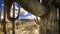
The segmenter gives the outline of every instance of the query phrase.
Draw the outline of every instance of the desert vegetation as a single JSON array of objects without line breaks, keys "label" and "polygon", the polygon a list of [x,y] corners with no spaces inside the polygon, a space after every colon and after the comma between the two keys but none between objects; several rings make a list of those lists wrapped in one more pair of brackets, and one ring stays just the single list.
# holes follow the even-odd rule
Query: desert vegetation
[{"label": "desert vegetation", "polygon": [[[3,25],[0,25],[1,27],[0,27],[1,30],[0,30],[2,34],[4,30],[4,34],[6,34],[7,31],[8,33],[15,34],[18,31],[19,33],[20,34],[20,32],[21,32],[21,34],[25,34],[26,32],[27,34],[35,34],[31,32],[35,32],[36,33],[37,30],[39,30],[39,33],[38,34],[59,34],[59,28],[60,28],[58,24],[60,24],[60,23],[58,23],[59,19],[57,19],[57,7],[60,10],[60,0],[42,0],[42,3],[39,2],[38,0],[18,0],[18,1],[17,0],[13,0],[13,1],[12,0],[4,0],[4,22],[3,22],[4,24]],[[20,25],[18,25],[18,30],[16,29],[16,27],[15,27],[15,20],[17,20],[18,19],[18,15],[17,18],[14,17],[15,15],[14,15],[15,14],[15,8],[13,7],[13,17],[11,18],[9,13],[10,13],[10,9],[12,4],[14,4],[14,2],[17,2],[19,5],[21,5],[21,7],[23,7],[26,10],[31,13],[34,14],[35,16],[40,17],[42,19],[39,22],[38,19],[34,21],[36,22],[36,24],[33,24],[33,23],[24,23],[24,24],[20,24]],[[7,16],[8,20],[10,20],[11,22],[6,22],[6,14],[9,15]],[[39,28],[36,26],[39,25]],[[13,30],[13,33],[10,32]],[[36,30],[34,31],[33,28]],[[25,31],[28,31],[28,32]],[[6,7],[8,7],[6,8]],[[0,19],[0,20],[2,20]],[[38,24],[36,25],[36,24]],[[24,31],[24,30],[26,30]],[[19,12],[19,11],[18,11]],[[1,17],[1,16],[0,16]],[[3,27],[2,27],[3,26]],[[26,28],[26,29],[25,28]],[[31,30],[32,29],[32,30]],[[22,31],[22,32],[21,31]],[[30,33],[29,33],[30,32]]]},{"label": "desert vegetation", "polygon": [[[16,25],[15,27],[15,33],[18,34],[39,34],[39,25],[34,22],[32,23],[26,22],[22,24],[19,24],[18,26],[18,30]],[[9,23],[10,22],[6,23],[6,26],[7,34],[12,34],[12,23],[11,22]],[[3,30],[1,29],[3,29],[2,26],[4,26],[0,24],[0,31],[1,33],[0,34],[4,34]]]}]

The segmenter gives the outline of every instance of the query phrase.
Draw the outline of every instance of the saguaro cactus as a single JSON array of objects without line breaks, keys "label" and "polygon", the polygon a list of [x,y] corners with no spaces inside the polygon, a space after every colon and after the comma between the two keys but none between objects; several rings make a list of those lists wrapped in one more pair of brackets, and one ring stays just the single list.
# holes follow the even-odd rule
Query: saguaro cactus
[{"label": "saguaro cactus", "polygon": [[[18,15],[17,24],[17,28],[18,30],[18,25],[19,21],[18,23],[19,19],[19,15]],[[21,14],[20,13],[20,5],[19,7],[18,14]]]},{"label": "saguaro cactus", "polygon": [[[7,34],[6,29],[6,9],[5,11],[6,7],[7,6],[4,6],[4,15],[3,24],[3,28],[4,34]],[[3,4],[5,5],[5,3]]]},{"label": "saguaro cactus", "polygon": [[[18,10],[18,16],[15,18],[15,2],[13,2],[13,17],[10,16],[10,14],[6,14],[9,15],[9,16],[7,16],[9,20],[12,22],[12,26],[13,26],[13,31],[12,31],[12,34],[15,34],[15,20],[17,20],[19,18],[20,9]],[[20,8],[20,7],[19,8]]]}]

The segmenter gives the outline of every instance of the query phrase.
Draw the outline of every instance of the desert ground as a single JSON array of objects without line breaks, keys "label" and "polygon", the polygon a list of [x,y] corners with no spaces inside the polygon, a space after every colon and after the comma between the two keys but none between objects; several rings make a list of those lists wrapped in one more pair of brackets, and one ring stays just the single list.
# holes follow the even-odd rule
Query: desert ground
[{"label": "desert ground", "polygon": [[[34,22],[35,23],[31,22],[26,22],[24,23],[18,23],[18,25],[15,24],[15,34],[39,34],[39,25],[38,25]],[[10,23],[6,23],[6,28],[7,34],[12,34],[12,23],[8,22]],[[0,24],[0,34],[4,34],[3,29],[2,25],[3,27],[3,25]]]}]

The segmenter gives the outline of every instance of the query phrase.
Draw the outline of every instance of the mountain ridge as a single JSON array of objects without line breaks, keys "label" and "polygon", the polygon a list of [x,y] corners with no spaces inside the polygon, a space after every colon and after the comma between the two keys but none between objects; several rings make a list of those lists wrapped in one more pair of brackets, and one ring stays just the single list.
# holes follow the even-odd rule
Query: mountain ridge
[{"label": "mountain ridge", "polygon": [[34,22],[34,19],[20,19],[20,21],[30,22]]}]

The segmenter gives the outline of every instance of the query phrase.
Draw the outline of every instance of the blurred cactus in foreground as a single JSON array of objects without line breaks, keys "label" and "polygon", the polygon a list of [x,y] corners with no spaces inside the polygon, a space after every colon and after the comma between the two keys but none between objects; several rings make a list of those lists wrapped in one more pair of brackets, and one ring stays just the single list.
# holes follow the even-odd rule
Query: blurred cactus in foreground
[{"label": "blurred cactus in foreground", "polygon": [[40,17],[35,17],[35,19],[34,19],[37,25],[38,24],[39,26],[40,21]]},{"label": "blurred cactus in foreground", "polygon": [[[57,3],[55,2],[60,0],[54,0],[56,1],[52,0],[42,0],[42,4],[39,3],[38,0],[28,0],[30,1],[26,0],[17,0],[19,1],[16,0],[17,3],[19,3],[24,9],[29,10],[27,11],[37,16],[41,17],[41,21],[39,25],[41,26],[41,30],[40,28],[41,32],[40,30],[41,34],[58,34],[58,30],[59,32],[58,28],[59,26],[58,25],[58,21],[56,17],[57,16],[56,12],[57,13],[56,9],[57,5],[56,7],[57,4],[59,5],[59,2],[56,4]],[[6,7],[8,7],[9,10],[10,9],[12,2],[15,1],[15,0],[11,1],[13,0],[6,0],[8,1],[4,0],[6,1]],[[8,19],[13,21],[14,20],[16,19],[14,19],[12,20],[12,18],[10,19]],[[7,11],[8,11],[8,15],[10,13],[8,9]],[[10,16],[7,17],[10,18]],[[37,21],[36,21],[37,23],[39,22]],[[7,8],[6,8],[6,9],[7,9]]]}]

